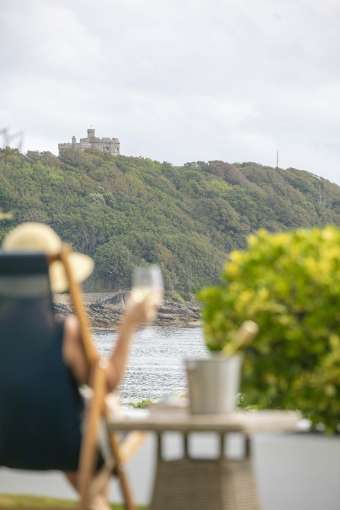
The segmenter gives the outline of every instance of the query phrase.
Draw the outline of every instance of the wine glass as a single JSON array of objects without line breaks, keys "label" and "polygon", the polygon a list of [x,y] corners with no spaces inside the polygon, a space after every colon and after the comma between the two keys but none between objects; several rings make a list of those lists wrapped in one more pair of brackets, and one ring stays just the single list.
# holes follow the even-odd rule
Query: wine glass
[{"label": "wine glass", "polygon": [[138,302],[143,301],[146,297],[151,297],[155,304],[161,305],[163,298],[164,291],[162,274],[159,266],[154,264],[153,265],[141,266],[134,269],[132,281],[132,285],[131,298]]}]

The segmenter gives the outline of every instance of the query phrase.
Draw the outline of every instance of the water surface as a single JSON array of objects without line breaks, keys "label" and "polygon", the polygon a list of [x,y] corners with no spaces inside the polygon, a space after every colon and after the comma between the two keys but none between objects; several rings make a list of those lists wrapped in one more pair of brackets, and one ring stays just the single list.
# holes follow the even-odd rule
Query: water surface
[{"label": "water surface", "polygon": [[[173,392],[182,391],[185,387],[185,375],[183,361],[186,357],[197,356],[204,356],[207,352],[203,340],[201,328],[151,327],[138,332],[133,342],[127,372],[122,384],[120,393],[122,402],[135,402],[145,399],[156,400],[165,397]],[[100,352],[104,355],[109,355],[113,347],[117,335],[107,332],[100,332],[95,335],[96,344]]]}]

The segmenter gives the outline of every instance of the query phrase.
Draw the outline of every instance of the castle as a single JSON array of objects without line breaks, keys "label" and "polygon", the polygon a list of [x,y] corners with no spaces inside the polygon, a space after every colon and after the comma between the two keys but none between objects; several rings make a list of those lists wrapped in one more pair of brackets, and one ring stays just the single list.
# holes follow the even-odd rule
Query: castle
[{"label": "castle", "polygon": [[70,149],[81,151],[89,149],[95,150],[99,152],[108,153],[112,155],[116,155],[120,154],[120,143],[118,138],[110,138],[106,137],[102,138],[95,137],[95,128],[88,128],[87,131],[87,138],[80,138],[79,143],[74,135],[71,143],[62,143],[58,144],[59,155],[62,155],[63,151]]}]

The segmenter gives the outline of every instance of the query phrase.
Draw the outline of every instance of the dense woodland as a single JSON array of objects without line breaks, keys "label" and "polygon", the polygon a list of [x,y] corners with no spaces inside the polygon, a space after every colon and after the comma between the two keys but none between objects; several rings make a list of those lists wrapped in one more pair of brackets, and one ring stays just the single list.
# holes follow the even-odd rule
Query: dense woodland
[{"label": "dense woodland", "polygon": [[262,227],[274,231],[334,223],[340,226],[340,187],[305,171],[276,169],[249,162],[229,164],[221,161],[195,162],[177,166],[142,158],[120,156],[116,157],[92,152],[80,153],[69,151],[60,159],[48,152],[20,154],[17,150],[5,149],[0,152],[0,211],[13,212],[13,219],[0,222],[0,240],[9,229],[23,221],[40,221],[49,223],[62,237],[76,248],[93,256],[97,267],[88,285],[88,289],[104,290],[128,287],[133,266],[146,262],[160,263],[168,290],[183,296],[188,296],[202,286],[216,281],[229,251],[244,246],[247,234]]}]

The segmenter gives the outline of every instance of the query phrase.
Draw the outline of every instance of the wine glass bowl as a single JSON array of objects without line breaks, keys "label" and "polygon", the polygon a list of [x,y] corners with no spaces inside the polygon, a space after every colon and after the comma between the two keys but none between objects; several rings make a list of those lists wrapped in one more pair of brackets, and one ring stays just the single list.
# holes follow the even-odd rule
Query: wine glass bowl
[{"label": "wine glass bowl", "polygon": [[133,272],[132,285],[131,298],[138,302],[142,301],[147,298],[151,298],[158,306],[162,303],[164,291],[163,280],[161,271],[159,265],[152,264],[152,265],[136,267]]}]

